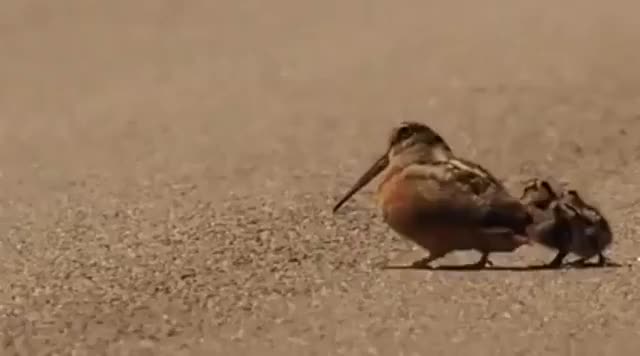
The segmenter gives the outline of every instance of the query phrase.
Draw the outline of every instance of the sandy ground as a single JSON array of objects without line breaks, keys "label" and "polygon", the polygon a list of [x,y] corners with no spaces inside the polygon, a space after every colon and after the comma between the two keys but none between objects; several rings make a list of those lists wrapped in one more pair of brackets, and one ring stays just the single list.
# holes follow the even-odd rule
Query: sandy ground
[{"label": "sandy ground", "polygon": [[[640,345],[639,239],[640,111],[640,6],[631,1],[505,1],[266,1],[70,0],[55,2],[4,0],[0,14],[0,318],[2,355],[534,355],[635,355]],[[617,237],[609,255],[627,267],[530,272],[516,268],[546,262],[554,253],[535,246],[493,258],[497,265],[515,268],[480,272],[383,270],[381,264],[407,264],[424,254],[385,227],[371,199],[371,186],[334,216],[329,208],[383,148],[390,127],[404,119],[424,121],[438,130],[462,156],[478,161],[514,187],[523,176],[540,175],[571,182],[608,214]],[[478,257],[471,252],[450,255],[443,263],[465,263]]]}]

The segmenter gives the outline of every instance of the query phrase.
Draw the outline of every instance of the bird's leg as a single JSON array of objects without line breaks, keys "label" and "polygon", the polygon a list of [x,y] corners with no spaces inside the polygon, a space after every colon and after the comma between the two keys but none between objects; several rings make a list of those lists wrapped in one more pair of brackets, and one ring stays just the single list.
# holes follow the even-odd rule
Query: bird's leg
[{"label": "bird's leg", "polygon": [[604,266],[609,262],[607,258],[601,253],[598,254],[598,259],[596,263],[599,266]]},{"label": "bird's leg", "polygon": [[568,254],[568,251],[564,250],[559,250],[558,254],[555,257],[552,261],[547,264],[547,267],[554,268],[558,268],[562,266],[563,262],[563,261]]},{"label": "bird's leg", "polygon": [[469,266],[471,268],[475,268],[480,269],[489,266],[493,266],[493,262],[489,259],[489,252],[481,252],[481,257],[479,261]]},{"label": "bird's leg", "polygon": [[[620,266],[619,264],[612,261],[608,258],[601,252],[602,253],[598,253],[598,260],[591,266],[602,267],[609,266],[616,267]],[[588,258],[581,258],[569,264],[573,266],[586,267]]]},{"label": "bird's leg", "polygon": [[621,265],[615,262],[614,262],[603,254],[601,251],[598,255],[598,259],[596,263],[596,265],[601,267],[608,266],[619,266]]},{"label": "bird's leg", "polygon": [[444,256],[447,253],[438,253],[431,251],[430,250],[429,256],[413,262],[410,267],[419,268],[431,268],[430,263]]}]

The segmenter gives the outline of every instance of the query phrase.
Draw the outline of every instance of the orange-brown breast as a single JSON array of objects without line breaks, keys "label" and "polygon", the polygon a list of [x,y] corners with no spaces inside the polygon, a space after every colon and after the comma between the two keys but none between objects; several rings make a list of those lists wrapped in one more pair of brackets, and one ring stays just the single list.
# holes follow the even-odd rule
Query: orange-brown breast
[{"label": "orange-brown breast", "polygon": [[390,166],[382,173],[382,180],[378,186],[378,191],[376,192],[376,196],[379,206],[383,208],[388,205],[393,205],[401,203],[407,199],[411,193],[409,186],[408,188],[405,181],[403,185],[402,169]]},{"label": "orange-brown breast", "polygon": [[428,197],[421,196],[421,192],[416,189],[415,183],[405,178],[401,169],[390,168],[385,174],[378,188],[377,195],[378,204],[382,212],[385,222],[394,230],[400,234],[411,238],[418,234],[419,225],[418,216],[420,216],[421,209],[424,209],[424,203]]},{"label": "orange-brown breast", "polygon": [[[523,243],[514,240],[512,234],[485,234],[471,227],[462,225],[438,226],[429,226],[424,220],[425,215],[438,210],[437,205],[443,203],[437,187],[429,185],[438,183],[421,179],[419,188],[415,180],[407,179],[401,169],[391,169],[383,175],[383,179],[378,188],[377,195],[378,204],[382,211],[384,220],[394,231],[431,251],[445,251],[475,249],[493,251],[511,251]],[[429,196],[424,195],[433,193]]]},{"label": "orange-brown breast", "polygon": [[404,179],[401,168],[389,167],[383,174],[383,178],[378,187],[376,195],[378,205],[382,209],[385,214],[385,219],[388,214],[393,213],[396,215],[402,212],[407,213],[412,206],[412,201],[416,200],[413,195],[417,193],[415,189]]}]

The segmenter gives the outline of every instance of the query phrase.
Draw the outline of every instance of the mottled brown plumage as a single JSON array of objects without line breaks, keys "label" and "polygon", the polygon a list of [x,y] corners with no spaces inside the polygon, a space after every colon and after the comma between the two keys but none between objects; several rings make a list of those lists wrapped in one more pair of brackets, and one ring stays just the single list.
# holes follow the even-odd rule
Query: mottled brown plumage
[{"label": "mottled brown plumage", "polygon": [[613,234],[609,223],[600,210],[584,201],[578,193],[574,190],[567,190],[560,198],[561,203],[572,211],[570,211],[572,235],[574,236],[571,251],[582,258],[576,262],[583,263],[597,255],[598,259],[597,264],[600,265],[614,264],[607,259],[604,255],[604,251],[610,246],[613,240]]},{"label": "mottled brown plumage", "polygon": [[571,231],[568,218],[566,212],[558,202],[559,197],[556,191],[547,181],[537,178],[533,178],[526,182],[520,200],[529,210],[530,214],[534,217],[534,222],[529,232],[533,240],[546,247],[557,250],[558,252],[552,261],[546,265],[550,267],[560,267],[570,250],[571,238]]},{"label": "mottled brown plumage", "polygon": [[544,246],[557,250],[557,254],[552,261],[547,264],[551,267],[560,267],[568,254],[573,253],[581,258],[573,263],[583,263],[597,255],[599,265],[604,265],[609,262],[602,252],[612,243],[612,234],[609,224],[600,211],[585,202],[575,190],[565,190],[559,193],[555,191],[547,181],[534,178],[525,185],[520,201],[528,207],[535,221],[530,232],[533,239]]},{"label": "mottled brown plumage", "polygon": [[524,205],[510,195],[500,181],[478,164],[456,157],[447,143],[429,127],[420,123],[406,122],[392,130],[387,150],[357,182],[334,207],[334,213],[354,194],[381,172],[383,177],[377,189],[376,197],[385,222],[395,231],[429,251],[429,256],[414,264],[426,267],[431,262],[455,250],[477,250],[483,257],[472,267],[483,267],[490,263],[489,254],[495,252],[510,252],[529,242],[525,229],[533,220]]}]

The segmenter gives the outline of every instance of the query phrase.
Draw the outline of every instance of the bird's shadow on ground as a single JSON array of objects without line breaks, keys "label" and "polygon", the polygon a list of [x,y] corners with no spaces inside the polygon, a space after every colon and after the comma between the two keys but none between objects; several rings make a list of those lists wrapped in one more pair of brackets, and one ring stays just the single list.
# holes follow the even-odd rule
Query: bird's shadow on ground
[{"label": "bird's shadow on ground", "polygon": [[434,267],[422,267],[410,265],[386,265],[381,268],[384,270],[415,270],[438,271],[458,271],[462,272],[477,271],[502,271],[525,272],[529,272],[549,270],[565,270],[576,269],[580,270],[593,269],[605,269],[612,268],[631,267],[631,264],[622,264],[612,262],[606,265],[599,265],[595,263],[588,263],[576,265],[570,263],[557,267],[550,266],[546,264],[540,265],[516,266],[495,266],[480,267],[473,265],[442,265]]}]

